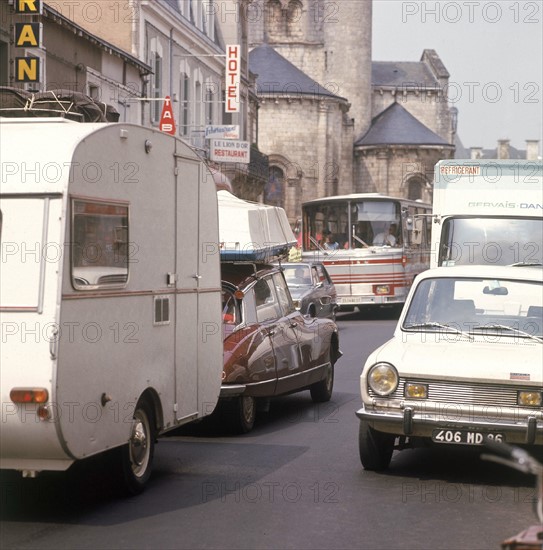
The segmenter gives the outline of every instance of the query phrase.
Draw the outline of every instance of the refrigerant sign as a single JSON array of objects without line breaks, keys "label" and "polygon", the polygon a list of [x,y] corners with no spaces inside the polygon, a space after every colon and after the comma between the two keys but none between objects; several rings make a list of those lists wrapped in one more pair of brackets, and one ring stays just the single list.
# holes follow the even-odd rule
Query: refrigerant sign
[{"label": "refrigerant sign", "polygon": [[226,50],[226,67],[225,86],[226,90],[225,97],[225,113],[235,113],[239,112],[240,98],[240,73],[241,51],[239,45],[227,45]]},{"label": "refrigerant sign", "polygon": [[[33,49],[38,49],[42,47],[41,41],[42,27],[41,23],[27,21],[29,22],[16,22],[14,26],[14,44],[16,48]],[[40,82],[40,59],[35,56],[27,56],[25,57],[15,57],[15,82]],[[41,0],[15,0],[15,13],[22,16],[32,16],[42,14],[42,4]]]}]

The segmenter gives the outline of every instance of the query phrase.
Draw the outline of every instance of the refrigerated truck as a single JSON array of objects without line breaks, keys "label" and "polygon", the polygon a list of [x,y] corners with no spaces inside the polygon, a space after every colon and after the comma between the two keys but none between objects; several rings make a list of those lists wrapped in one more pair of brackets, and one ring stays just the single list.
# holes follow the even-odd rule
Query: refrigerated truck
[{"label": "refrigerated truck", "polygon": [[434,177],[431,267],[474,264],[499,265],[515,265],[541,264],[543,259],[543,164],[541,160],[447,160],[436,163]]},{"label": "refrigerated truck", "polygon": [[0,193],[1,262],[0,266],[1,392],[0,468],[20,471],[29,478],[44,470],[66,470],[76,461],[111,450],[128,491],[140,493],[150,475],[156,436],[213,412],[220,391],[222,364],[220,265],[219,261],[217,195],[213,178],[204,163],[185,142],[161,132],[130,124],[80,123],[59,119],[4,119],[0,119]]}]

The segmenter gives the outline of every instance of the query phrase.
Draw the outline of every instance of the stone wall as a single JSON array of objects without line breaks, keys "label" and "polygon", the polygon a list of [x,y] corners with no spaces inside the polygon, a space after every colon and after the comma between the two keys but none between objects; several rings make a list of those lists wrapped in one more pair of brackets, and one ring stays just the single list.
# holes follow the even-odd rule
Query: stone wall
[{"label": "stone wall", "polygon": [[[351,127],[344,124],[344,105],[335,101],[298,98],[293,100],[283,99],[262,100],[259,112],[259,127],[267,129],[260,132],[259,147],[262,152],[270,156],[270,166],[280,167],[284,174],[284,207],[291,223],[301,216],[301,203],[308,200],[337,193],[340,187],[345,190],[352,189],[352,134]],[[345,143],[350,145],[346,152]]]},{"label": "stone wall", "polygon": [[425,202],[431,202],[432,198],[433,173],[435,164],[440,160],[452,158],[453,152],[452,148],[428,147],[411,147],[390,146],[360,151],[357,156],[357,178],[356,187],[358,192],[377,192],[397,197],[409,198],[409,181],[422,183],[421,194],[420,198]]}]

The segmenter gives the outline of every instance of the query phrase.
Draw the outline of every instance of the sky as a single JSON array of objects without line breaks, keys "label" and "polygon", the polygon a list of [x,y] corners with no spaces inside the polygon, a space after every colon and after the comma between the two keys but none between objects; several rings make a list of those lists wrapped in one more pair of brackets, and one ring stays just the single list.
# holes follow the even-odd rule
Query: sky
[{"label": "sky", "polygon": [[543,147],[543,0],[490,1],[486,0],[430,1],[373,0],[373,15],[372,57],[374,61],[419,61],[424,49],[435,49],[450,74],[449,100],[458,110],[458,134],[464,147],[496,148],[497,139],[508,139],[513,147],[525,149],[525,139],[539,139],[540,155]]}]

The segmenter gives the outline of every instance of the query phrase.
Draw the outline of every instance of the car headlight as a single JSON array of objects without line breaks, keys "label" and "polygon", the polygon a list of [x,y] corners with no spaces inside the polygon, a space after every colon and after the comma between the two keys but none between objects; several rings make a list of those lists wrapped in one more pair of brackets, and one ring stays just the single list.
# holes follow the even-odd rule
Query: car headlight
[{"label": "car headlight", "polygon": [[391,364],[385,363],[378,363],[373,366],[370,369],[367,376],[368,385],[375,393],[381,396],[385,396],[394,392],[397,388],[399,379],[397,371]]},{"label": "car headlight", "polygon": [[520,406],[537,407],[541,407],[542,403],[542,393],[535,391],[518,391],[518,399],[517,401]]}]

